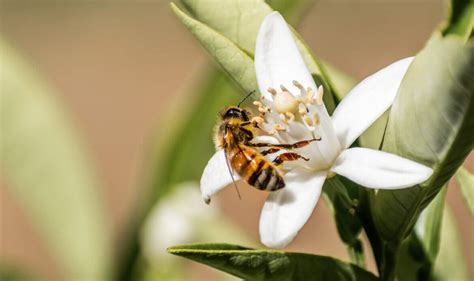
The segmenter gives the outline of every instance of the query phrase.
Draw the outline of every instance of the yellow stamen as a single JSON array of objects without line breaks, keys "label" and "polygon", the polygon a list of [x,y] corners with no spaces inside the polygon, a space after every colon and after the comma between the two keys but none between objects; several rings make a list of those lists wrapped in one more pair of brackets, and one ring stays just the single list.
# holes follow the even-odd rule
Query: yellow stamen
[{"label": "yellow stamen", "polygon": [[287,112],[285,113],[286,117],[290,120],[286,120],[292,122],[295,120],[295,116],[294,114],[290,112]]},{"label": "yellow stamen", "polygon": [[318,88],[316,96],[316,104],[318,105],[322,105],[323,103],[323,98],[324,90],[321,84]]},{"label": "yellow stamen", "polygon": [[315,113],[314,116],[314,123],[318,125],[320,124],[320,118],[318,113]]}]

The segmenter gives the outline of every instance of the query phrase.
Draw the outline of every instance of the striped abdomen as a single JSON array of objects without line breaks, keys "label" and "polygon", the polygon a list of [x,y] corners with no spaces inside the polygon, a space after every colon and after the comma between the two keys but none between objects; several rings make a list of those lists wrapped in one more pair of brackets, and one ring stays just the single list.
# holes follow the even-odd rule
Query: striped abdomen
[{"label": "striped abdomen", "polygon": [[250,185],[260,190],[273,191],[283,188],[285,184],[283,179],[273,164],[262,156],[259,152],[251,148],[241,145],[237,145],[226,151],[230,164],[236,173]]}]

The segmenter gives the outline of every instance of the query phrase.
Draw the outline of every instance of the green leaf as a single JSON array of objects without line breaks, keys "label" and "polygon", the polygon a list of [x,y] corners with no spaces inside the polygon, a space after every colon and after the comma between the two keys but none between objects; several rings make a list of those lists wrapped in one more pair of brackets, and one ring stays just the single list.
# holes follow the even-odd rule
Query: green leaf
[{"label": "green leaf", "polygon": [[439,251],[441,239],[441,233],[447,186],[444,186],[435,198],[422,213],[408,239],[404,240],[401,245],[397,260],[397,276],[399,280],[429,280],[432,275],[432,270]]},{"label": "green leaf", "polygon": [[463,247],[456,222],[455,217],[449,208],[445,208],[442,221],[441,240],[439,252],[434,264],[433,275],[435,281],[465,280],[470,280],[468,269],[463,252],[464,247]]},{"label": "green leaf", "polygon": [[455,175],[456,180],[459,187],[465,200],[470,211],[471,215],[474,215],[474,175],[469,172],[468,170],[461,166],[458,170]]},{"label": "green leaf", "polygon": [[[243,1],[227,0],[215,1],[211,2],[204,0],[180,0],[194,18],[226,37],[247,53],[253,56],[255,47],[257,34],[261,23],[265,16],[273,12],[272,8],[262,0]],[[296,42],[307,66],[318,84],[322,84],[325,89],[324,101],[330,113],[334,110],[335,106],[333,95],[335,89],[332,84],[322,65],[316,58],[301,37],[293,30]]]},{"label": "green leaf", "polygon": [[467,40],[473,32],[474,22],[474,0],[450,0],[450,12],[449,17],[447,22],[441,31],[443,36],[452,35],[459,36],[464,39]]},{"label": "green leaf", "polygon": [[171,253],[210,266],[238,277],[247,280],[331,280],[335,281],[344,280],[378,280],[373,274],[362,269],[354,265],[348,264],[333,258],[299,253],[293,253],[274,251],[256,250],[234,245],[224,244],[196,244],[194,245],[188,245],[172,247],[167,250]]},{"label": "green leaf", "polygon": [[14,50],[0,41],[0,60],[2,65],[1,86],[1,120],[2,136],[0,146],[2,172],[6,177],[11,192],[30,217],[58,262],[63,268],[68,280],[75,280],[80,275],[82,279],[93,280],[108,279],[111,252],[109,241],[110,236],[99,195],[100,190],[89,162],[68,115],[56,98],[56,94],[48,86]]},{"label": "green leaf", "polygon": [[434,262],[439,251],[442,221],[444,208],[447,189],[447,186],[444,186],[442,190],[437,194],[435,198],[422,213],[415,227],[415,231],[420,240],[425,251],[427,255],[431,262]]},{"label": "green leaf", "polygon": [[285,17],[288,22],[292,24],[300,22],[311,8],[316,1],[314,0],[294,0],[290,1],[286,0],[266,0],[265,2],[270,6],[271,6],[273,10],[278,11]]},{"label": "green leaf", "polygon": [[378,231],[384,240],[396,243],[404,238],[410,231],[422,210],[434,198],[441,188],[450,178],[473,148],[474,134],[474,104],[473,100],[474,86],[474,47],[472,39],[465,46],[461,41],[451,37],[445,38],[433,38],[428,44],[416,57],[409,69],[402,82],[396,99],[391,110],[383,145],[383,150],[426,164],[434,169],[434,173],[428,181],[415,187],[393,191],[381,190],[375,195],[373,208],[374,218]]},{"label": "green leaf", "polygon": [[262,0],[241,1],[229,0],[212,1],[202,0],[182,0],[180,1],[194,18],[200,21],[229,39],[242,49],[249,54],[253,55],[255,47],[257,34],[261,23],[264,17],[274,11],[271,7]]},{"label": "green leaf", "polygon": [[[358,192],[359,190],[355,184],[338,175],[326,181],[324,185],[323,192],[324,197],[334,217],[338,233],[341,239],[347,246],[347,250],[352,262],[363,268],[365,265],[365,260],[362,243],[359,238],[362,228],[362,224],[356,212],[358,203]],[[349,191],[354,191],[354,194],[349,194]]]},{"label": "green leaf", "polygon": [[254,67],[253,59],[231,41],[203,23],[190,17],[183,12],[173,3],[171,3],[171,8],[180,21],[184,24],[199,41],[206,50],[215,60],[229,75],[237,84],[241,86],[244,91],[249,92],[258,89]]},{"label": "green leaf", "polygon": [[355,79],[340,70],[325,60],[323,63],[325,70],[333,83],[332,83],[334,90],[334,96],[337,102],[340,102],[345,96],[357,83]]}]

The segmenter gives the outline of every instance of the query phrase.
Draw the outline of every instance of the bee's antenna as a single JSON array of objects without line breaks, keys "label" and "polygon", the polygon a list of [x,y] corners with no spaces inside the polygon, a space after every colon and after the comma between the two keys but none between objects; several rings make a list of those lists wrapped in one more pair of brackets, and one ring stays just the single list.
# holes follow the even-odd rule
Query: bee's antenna
[{"label": "bee's antenna", "polygon": [[254,90],[252,91],[248,94],[247,94],[246,98],[245,96],[241,102],[238,102],[240,103],[236,106],[240,108],[240,105],[249,97],[256,91]]}]

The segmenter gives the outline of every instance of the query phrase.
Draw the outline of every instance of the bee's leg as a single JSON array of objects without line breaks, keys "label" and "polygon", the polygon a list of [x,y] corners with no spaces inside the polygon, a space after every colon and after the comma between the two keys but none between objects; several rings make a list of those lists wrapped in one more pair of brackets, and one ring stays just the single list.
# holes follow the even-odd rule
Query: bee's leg
[{"label": "bee's leg", "polygon": [[309,144],[314,141],[319,141],[321,140],[320,136],[309,140],[305,140],[290,144],[280,144],[260,143],[248,143],[245,145],[256,147],[275,147],[287,149],[294,149],[303,147]]},{"label": "bee's leg", "polygon": [[280,148],[279,148],[274,147],[270,148],[261,152],[262,155],[264,156],[270,154],[276,153],[276,152],[280,151]]},{"label": "bee's leg", "polygon": [[296,153],[290,152],[286,153],[281,154],[274,159],[273,162],[274,164],[278,166],[285,162],[286,161],[294,161],[300,159],[302,159],[306,161],[309,161],[309,159],[300,155]]}]

